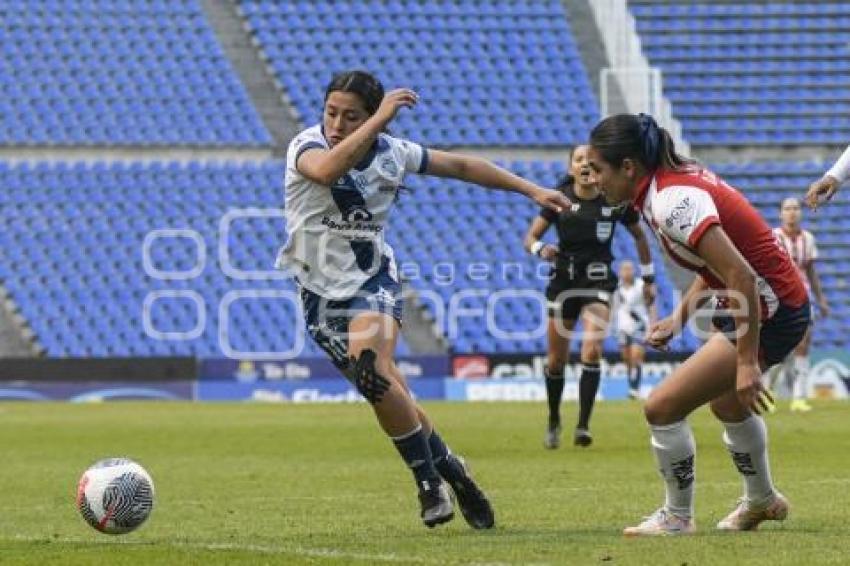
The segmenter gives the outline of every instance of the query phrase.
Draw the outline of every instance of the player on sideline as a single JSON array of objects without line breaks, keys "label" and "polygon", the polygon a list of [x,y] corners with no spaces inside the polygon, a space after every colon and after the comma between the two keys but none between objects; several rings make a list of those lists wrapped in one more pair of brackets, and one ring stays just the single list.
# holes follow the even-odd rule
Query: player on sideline
[{"label": "player on sideline", "polygon": [[646,298],[644,280],[635,278],[634,264],[630,261],[626,260],[620,264],[619,275],[619,285],[614,295],[613,306],[615,325],[617,335],[623,361],[626,366],[629,388],[629,397],[634,400],[639,398],[645,352],[643,345],[646,339],[646,334],[651,322],[655,321],[654,309],[651,302]]},{"label": "player on sideline", "polygon": [[[574,445],[586,447],[592,444],[589,422],[600,382],[600,365],[602,346],[610,316],[610,298],[618,283],[612,268],[613,256],[611,250],[616,223],[624,223],[635,240],[642,266],[642,275],[649,284],[646,289],[649,297],[654,274],[649,247],[640,224],[640,217],[633,207],[612,207],[606,204],[597,187],[587,163],[587,145],[574,147],[570,160],[570,172],[557,188],[574,204],[559,214],[546,207],[533,220],[524,239],[524,245],[527,251],[553,263],[550,281],[546,289],[549,315],[547,364],[545,376],[549,415],[544,447],[554,449],[560,446],[561,423],[560,408],[564,384],[564,369],[569,357],[571,334],[580,316],[583,324],[581,351],[582,370],[579,383],[579,413],[574,435]],[[556,226],[558,245],[545,244],[540,239],[552,224]]]},{"label": "player on sideline", "polygon": [[609,204],[634,203],[655,231],[670,257],[698,275],[673,314],[651,326],[647,343],[661,349],[681,330],[697,307],[713,294],[715,302],[714,325],[717,330],[704,345],[652,391],[644,406],[651,433],[651,444],[667,489],[665,504],[637,526],[625,528],[624,534],[631,536],[694,533],[693,509],[695,442],[686,417],[707,402],[724,427],[723,440],[744,482],[744,495],[734,510],[717,524],[717,529],[738,531],[753,530],[764,520],[783,520],[789,512],[789,502],[773,486],[768,459],[766,425],[759,414],[769,397],[760,379],[764,369],[781,362],[802,340],[808,328],[811,311],[806,290],[788,254],[780,247],[768,225],[742,194],[709,171],[678,155],[668,132],[658,126],[652,116],[623,114],[604,119],[592,130],[589,160]]},{"label": "player on sideline", "polygon": [[[811,232],[801,228],[801,202],[795,198],[787,198],[782,201],[780,212],[782,226],[773,229],[777,239],[789,254],[800,274],[811,301],[812,295],[816,299],[820,315],[826,318],[829,314],[828,302],[822,290],[815,265],[818,254],[815,238]],[[812,408],[806,400],[808,391],[808,374],[810,366],[809,353],[811,342],[812,327],[810,326],[803,340],[792,354],[788,356],[782,364],[773,367],[769,372],[768,384],[771,388],[781,374],[791,375],[793,385],[792,394],[791,411],[807,412]]]},{"label": "player on sideline", "polygon": [[570,204],[559,192],[543,189],[484,160],[433,150],[385,134],[386,128],[402,107],[413,108],[418,102],[417,93],[404,88],[385,93],[380,81],[364,71],[351,71],[335,76],[326,89],[322,122],[299,133],[288,148],[285,178],[285,215],[289,237],[278,258],[277,266],[292,271],[300,288],[307,331],[371,405],[379,423],[413,473],[419,492],[422,520],[428,528],[453,519],[453,503],[446,484],[450,485],[465,519],[475,529],[491,528],[495,519],[490,503],[471,477],[462,459],[452,454],[421,407],[413,401],[404,378],[393,359],[402,316],[402,296],[393,251],[383,238],[388,217],[406,173],[413,173],[449,177],[482,185],[518,192],[545,206],[558,210]]},{"label": "player on sideline", "polygon": [[850,146],[847,148],[828,172],[820,179],[811,184],[807,192],[805,199],[808,206],[815,209],[823,202],[831,200],[834,195],[840,186],[850,178]]}]

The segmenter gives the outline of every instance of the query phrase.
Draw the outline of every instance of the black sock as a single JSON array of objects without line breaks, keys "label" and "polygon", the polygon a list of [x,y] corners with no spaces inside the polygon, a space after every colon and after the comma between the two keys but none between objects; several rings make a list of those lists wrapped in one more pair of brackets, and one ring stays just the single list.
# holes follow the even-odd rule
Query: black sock
[{"label": "black sock", "polygon": [[565,383],[563,375],[563,369],[558,373],[552,374],[548,367],[544,371],[549,412],[549,422],[552,424],[560,424],[560,406]]},{"label": "black sock", "polygon": [[425,436],[420,424],[415,429],[409,433],[400,437],[392,438],[397,450],[413,473],[417,486],[422,487],[424,483],[439,482],[439,476],[435,467],[428,441]]},{"label": "black sock", "polygon": [[457,458],[453,455],[436,430],[432,430],[428,442],[435,467],[441,476],[448,481],[451,482],[457,479],[464,473],[461,465]]},{"label": "black sock", "polygon": [[639,390],[641,385],[642,375],[642,365],[638,365],[633,369],[634,377],[630,382],[632,389]]},{"label": "black sock", "polygon": [[580,410],[577,428],[588,429],[591,415],[596,395],[598,391],[600,380],[600,367],[599,363],[591,364],[585,364],[582,365],[582,370],[579,387],[579,398]]}]

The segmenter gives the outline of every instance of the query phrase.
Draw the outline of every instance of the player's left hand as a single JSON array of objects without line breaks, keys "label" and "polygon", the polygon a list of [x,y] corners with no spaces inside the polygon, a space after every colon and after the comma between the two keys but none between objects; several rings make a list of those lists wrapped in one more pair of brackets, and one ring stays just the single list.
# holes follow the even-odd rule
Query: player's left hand
[{"label": "player's left hand", "polygon": [[643,287],[643,297],[644,301],[647,306],[651,306],[654,302],[657,295],[656,287],[654,283],[649,284],[645,284]]},{"label": "player's left hand", "polygon": [[739,401],[743,406],[760,415],[763,411],[767,412],[774,403],[772,396],[764,386],[761,379],[762,373],[758,364],[753,363],[749,364],[740,364],[737,366],[736,385],[736,391]]},{"label": "player's left hand", "polygon": [[828,175],[816,181],[809,186],[805,199],[806,204],[811,208],[816,210],[820,204],[831,199],[839,188],[839,184],[838,180]]},{"label": "player's left hand", "polygon": [[819,312],[822,318],[828,318],[830,314],[830,309],[828,304],[826,300],[822,300],[818,302]]},{"label": "player's left hand", "polygon": [[560,191],[541,188],[538,188],[536,192],[531,197],[538,205],[552,210],[557,213],[561,213],[564,209],[569,208],[572,204],[570,200]]}]

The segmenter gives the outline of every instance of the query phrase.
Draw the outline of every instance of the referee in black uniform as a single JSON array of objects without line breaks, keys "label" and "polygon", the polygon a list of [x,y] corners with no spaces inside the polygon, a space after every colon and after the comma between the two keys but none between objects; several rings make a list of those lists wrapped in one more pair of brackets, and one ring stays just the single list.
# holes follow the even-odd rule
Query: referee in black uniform
[{"label": "referee in black uniform", "polygon": [[[610,299],[617,286],[617,278],[612,267],[613,257],[611,249],[616,223],[623,223],[634,237],[640,261],[648,302],[654,298],[654,274],[648,243],[639,224],[640,216],[633,207],[615,208],[608,206],[593,180],[590,168],[587,164],[587,145],[574,147],[570,161],[570,172],[557,186],[573,203],[571,208],[558,213],[544,209],[533,220],[524,240],[525,249],[553,264],[550,282],[546,290],[549,317],[547,366],[545,372],[549,417],[544,446],[551,449],[559,447],[561,430],[560,407],[564,384],[564,368],[568,360],[571,334],[580,316],[583,327],[581,354],[582,370],[579,387],[579,415],[574,437],[574,445],[587,447],[592,443],[589,423],[600,380],[600,362],[603,342],[610,317]],[[558,247],[543,243],[540,239],[552,223],[557,227]]]}]

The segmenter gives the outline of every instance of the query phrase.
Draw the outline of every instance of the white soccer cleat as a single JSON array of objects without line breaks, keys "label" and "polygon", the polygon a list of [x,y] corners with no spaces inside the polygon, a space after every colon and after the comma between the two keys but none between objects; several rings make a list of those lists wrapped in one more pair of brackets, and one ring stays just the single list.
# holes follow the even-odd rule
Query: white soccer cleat
[{"label": "white soccer cleat", "polygon": [[727,531],[749,531],[756,530],[761,522],[768,520],[784,521],[789,512],[790,506],[786,498],[781,494],[777,492],[772,501],[765,506],[756,507],[750,506],[745,499],[740,499],[736,508],[726,517],[717,523],[717,529]]},{"label": "white soccer cleat", "polygon": [[681,517],[668,512],[663,506],[654,513],[646,518],[637,526],[624,528],[623,534],[628,537],[649,536],[666,536],[685,535],[694,533],[696,529],[694,519]]}]

